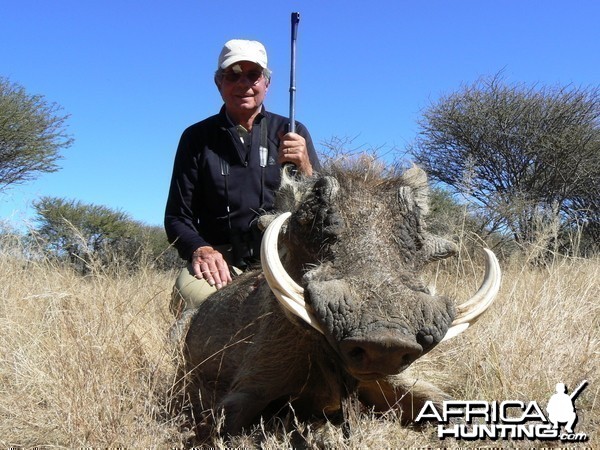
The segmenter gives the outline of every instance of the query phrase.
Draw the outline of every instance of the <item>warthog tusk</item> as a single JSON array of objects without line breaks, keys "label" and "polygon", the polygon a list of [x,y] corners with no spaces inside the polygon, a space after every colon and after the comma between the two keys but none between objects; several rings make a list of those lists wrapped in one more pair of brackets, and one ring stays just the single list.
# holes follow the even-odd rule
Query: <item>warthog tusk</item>
[{"label": "warthog tusk", "polygon": [[486,256],[486,266],[484,278],[481,286],[472,298],[457,307],[458,314],[441,342],[451,339],[464,331],[478,319],[487,309],[493,302],[500,289],[501,279],[501,270],[497,259],[495,255],[491,250],[484,248]]},{"label": "warthog tusk", "polygon": [[292,215],[289,211],[280,215],[271,222],[265,231],[261,246],[261,262],[263,271],[270,288],[283,307],[306,322],[319,332],[324,334],[323,330],[318,323],[314,316],[314,312],[311,306],[306,304],[304,300],[304,289],[300,286],[292,279],[284,268],[280,260],[278,252],[278,238],[281,228],[287,219]]}]

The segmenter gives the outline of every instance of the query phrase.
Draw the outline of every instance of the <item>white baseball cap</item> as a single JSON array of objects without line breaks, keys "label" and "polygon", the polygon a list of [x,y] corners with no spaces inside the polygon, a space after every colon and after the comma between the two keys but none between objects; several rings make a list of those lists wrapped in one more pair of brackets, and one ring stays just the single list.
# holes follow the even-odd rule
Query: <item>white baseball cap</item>
[{"label": "white baseball cap", "polygon": [[249,40],[234,39],[225,43],[218,60],[218,69],[225,69],[234,64],[241,61],[249,61],[257,64],[266,70],[267,66],[267,55],[266,50],[262,43],[257,41]]}]

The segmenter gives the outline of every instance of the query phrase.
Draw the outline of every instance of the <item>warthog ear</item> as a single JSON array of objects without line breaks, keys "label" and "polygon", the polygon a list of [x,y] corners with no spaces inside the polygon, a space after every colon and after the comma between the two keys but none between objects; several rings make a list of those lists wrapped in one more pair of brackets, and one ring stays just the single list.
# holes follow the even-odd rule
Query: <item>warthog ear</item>
[{"label": "warthog ear", "polygon": [[405,211],[415,211],[417,216],[417,231],[423,235],[423,246],[421,253],[425,262],[430,262],[450,257],[458,252],[458,248],[455,243],[429,233],[424,230],[424,218],[429,212],[429,187],[426,173],[421,169],[414,165],[401,176],[401,180],[404,186],[400,187],[398,193],[398,200],[401,208]]},{"label": "warthog ear", "polygon": [[343,226],[343,221],[336,211],[335,200],[339,190],[339,184],[336,178],[328,176],[317,179],[308,195],[306,195],[297,211],[295,212],[294,219],[298,224],[304,227],[310,227],[311,230],[319,230],[321,237],[332,237],[339,234]]},{"label": "warthog ear", "polygon": [[426,173],[414,164],[412,167],[402,174],[400,178],[403,186],[399,188],[398,197],[399,201],[406,211],[410,211],[417,208],[422,216],[428,215],[429,209],[429,187]]},{"label": "warthog ear", "polygon": [[312,191],[313,195],[317,198],[323,203],[329,204],[333,202],[339,190],[339,185],[338,180],[334,178],[329,176],[325,176],[317,180],[313,186]]}]

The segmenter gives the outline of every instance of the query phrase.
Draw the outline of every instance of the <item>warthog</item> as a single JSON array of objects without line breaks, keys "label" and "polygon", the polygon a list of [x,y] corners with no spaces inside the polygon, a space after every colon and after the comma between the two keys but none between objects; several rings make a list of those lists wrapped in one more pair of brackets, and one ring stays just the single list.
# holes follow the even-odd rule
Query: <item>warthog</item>
[{"label": "warthog", "polygon": [[402,373],[409,365],[443,340],[464,330],[490,305],[499,288],[500,273],[496,257],[488,249],[485,280],[477,295],[457,308],[450,299],[431,293],[420,275],[425,264],[455,254],[457,245],[427,232],[424,221],[428,211],[428,187],[426,174],[416,166],[401,174],[384,174],[368,166],[357,165],[313,178],[299,180],[284,176],[276,201],[277,213],[260,217],[265,230],[262,247],[262,269],[245,273],[206,300],[193,316],[185,341],[184,364],[188,379],[187,390],[197,416],[209,410],[224,412],[224,433],[236,434],[273,408],[289,402],[300,418],[334,416],[340,412],[342,401],[352,395],[377,411],[400,409],[404,420],[409,420],[427,400],[442,401],[444,393],[427,382],[403,379]]}]

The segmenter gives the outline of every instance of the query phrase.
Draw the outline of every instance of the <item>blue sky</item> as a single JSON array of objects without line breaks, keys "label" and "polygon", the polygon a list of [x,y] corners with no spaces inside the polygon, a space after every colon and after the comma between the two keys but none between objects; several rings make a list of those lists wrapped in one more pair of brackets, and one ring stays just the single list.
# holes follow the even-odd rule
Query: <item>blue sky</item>
[{"label": "blue sky", "polygon": [[397,1],[354,2],[338,0],[308,1],[263,0],[256,2],[229,1],[55,0],[0,1],[0,75],[24,86],[29,93],[45,95],[47,101],[59,103],[70,116],[68,130],[76,142],[64,152],[60,172],[42,175],[38,180],[0,192],[0,218],[20,226],[32,222],[31,202],[43,195],[73,199],[126,211],[131,217],[150,225],[161,225],[175,150],[183,128],[217,112],[222,102],[212,81],[218,54],[224,42],[231,38],[258,39],[266,45],[274,78],[266,102],[267,108],[286,116],[289,108],[290,12],[301,12],[297,48],[297,99],[296,118],[307,125],[317,146],[333,138],[352,139],[352,147],[402,149],[415,138],[422,110],[439,98],[479,79],[502,71],[507,82],[546,85],[598,86],[600,71],[600,3],[596,0]]}]

